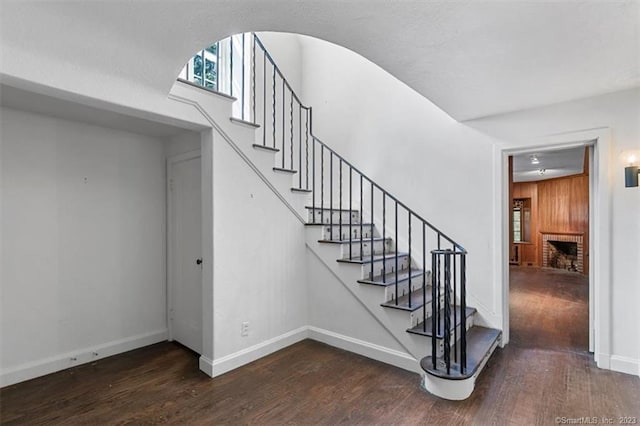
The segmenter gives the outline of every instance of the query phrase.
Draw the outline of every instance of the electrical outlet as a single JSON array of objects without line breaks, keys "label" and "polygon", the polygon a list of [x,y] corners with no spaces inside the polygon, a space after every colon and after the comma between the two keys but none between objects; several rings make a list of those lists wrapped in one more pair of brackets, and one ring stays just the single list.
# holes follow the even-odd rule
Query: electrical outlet
[{"label": "electrical outlet", "polygon": [[243,337],[247,337],[249,333],[249,322],[244,321],[246,322],[242,322],[241,329],[241,336]]}]

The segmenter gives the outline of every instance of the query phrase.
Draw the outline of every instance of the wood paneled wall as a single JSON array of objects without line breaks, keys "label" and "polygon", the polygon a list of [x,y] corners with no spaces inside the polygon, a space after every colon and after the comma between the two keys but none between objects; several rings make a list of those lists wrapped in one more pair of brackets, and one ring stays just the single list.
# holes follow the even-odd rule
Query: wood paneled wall
[{"label": "wood paneled wall", "polygon": [[518,244],[520,248],[520,263],[524,265],[541,266],[542,258],[542,232],[551,233],[578,233],[584,235],[584,262],[585,274],[588,274],[589,226],[589,181],[588,152],[585,148],[585,170],[583,174],[534,182],[522,182],[513,184],[513,198],[531,198],[531,214],[532,240],[531,244]]}]

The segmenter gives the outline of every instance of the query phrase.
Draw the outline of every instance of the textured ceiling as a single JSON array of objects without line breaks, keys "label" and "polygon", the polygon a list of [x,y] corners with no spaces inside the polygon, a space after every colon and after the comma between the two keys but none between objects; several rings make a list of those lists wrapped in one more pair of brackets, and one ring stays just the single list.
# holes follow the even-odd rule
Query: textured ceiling
[{"label": "textured ceiling", "polygon": [[64,80],[68,89],[99,94],[100,84],[107,95],[113,88],[105,87],[117,81],[146,86],[151,90],[168,92],[178,72],[191,54],[203,46],[234,33],[265,30],[301,33],[330,41],[348,48],[368,58],[429,99],[458,120],[470,119],[607,93],[640,85],[640,9],[638,1],[439,1],[250,1],[246,0],[188,1],[23,1],[1,0],[1,9],[2,74],[30,79],[41,78],[45,84]]},{"label": "textured ceiling", "polygon": [[[513,160],[513,178],[514,182],[520,182],[535,181],[571,175],[580,174],[584,172],[585,147],[578,147],[569,149],[557,150],[514,155]],[[532,164],[532,155],[537,158],[538,164]]]}]

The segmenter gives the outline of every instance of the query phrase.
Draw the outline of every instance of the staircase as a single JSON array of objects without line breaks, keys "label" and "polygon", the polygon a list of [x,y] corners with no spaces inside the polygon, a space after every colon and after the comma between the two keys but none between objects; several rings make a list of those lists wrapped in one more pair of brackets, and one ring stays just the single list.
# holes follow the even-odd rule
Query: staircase
[{"label": "staircase", "polygon": [[422,385],[430,393],[448,399],[466,399],[473,391],[476,379],[500,341],[501,331],[473,324],[477,309],[466,305],[466,250],[363,173],[314,135],[312,129],[312,109],[302,103],[258,37],[253,34],[244,34],[228,41],[232,55],[241,55],[228,63],[242,63],[242,73],[228,71],[229,78],[240,74],[240,83],[230,81],[217,87],[241,87],[241,93],[227,93],[239,97],[240,115],[230,120],[233,124],[250,128],[254,139],[251,150],[273,157],[272,173],[291,179],[290,193],[286,196],[301,199],[302,216],[306,217],[307,247],[351,292],[366,308],[402,345],[415,359],[414,371],[423,373]]}]

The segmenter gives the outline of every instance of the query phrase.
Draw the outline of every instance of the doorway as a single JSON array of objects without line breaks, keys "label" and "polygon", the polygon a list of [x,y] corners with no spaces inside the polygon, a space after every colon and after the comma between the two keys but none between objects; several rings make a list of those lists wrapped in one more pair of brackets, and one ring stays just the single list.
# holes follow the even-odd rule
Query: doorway
[{"label": "doorway", "polygon": [[579,146],[563,149],[520,152],[509,157],[509,201],[508,205],[509,231],[509,287],[510,331],[513,343],[519,347],[584,352],[593,349],[590,343],[590,327],[589,278],[589,219],[591,184],[590,174],[593,152],[591,146]]},{"label": "doorway", "polygon": [[194,151],[169,158],[167,162],[168,192],[168,277],[167,306],[169,337],[202,355],[202,338],[203,334],[202,313],[202,276],[201,167],[201,158],[200,151]]}]

